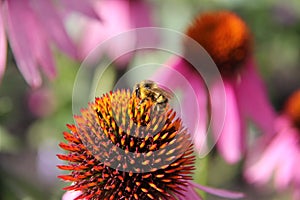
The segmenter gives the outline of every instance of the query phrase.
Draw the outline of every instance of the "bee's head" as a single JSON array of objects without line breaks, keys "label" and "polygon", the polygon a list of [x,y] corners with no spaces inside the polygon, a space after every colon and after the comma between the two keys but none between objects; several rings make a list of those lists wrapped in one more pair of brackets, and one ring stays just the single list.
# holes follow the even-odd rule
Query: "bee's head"
[{"label": "bee's head", "polygon": [[152,81],[150,80],[146,80],[142,82],[144,88],[147,89],[152,89],[155,85],[156,84]]},{"label": "bee's head", "polygon": [[151,89],[152,88],[152,84],[150,83],[145,83],[144,86],[145,89]]}]

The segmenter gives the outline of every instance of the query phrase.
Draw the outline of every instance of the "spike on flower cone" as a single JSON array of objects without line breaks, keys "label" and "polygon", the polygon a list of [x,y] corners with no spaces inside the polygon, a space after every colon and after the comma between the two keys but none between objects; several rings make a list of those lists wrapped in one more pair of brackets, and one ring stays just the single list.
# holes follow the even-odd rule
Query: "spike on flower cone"
[{"label": "spike on flower cone", "polygon": [[141,105],[139,100],[134,94],[124,90],[117,90],[117,91],[106,94],[100,98],[96,98],[94,102],[89,104],[87,108],[81,110],[81,116],[75,116],[76,125],[68,125],[69,132],[64,132],[64,137],[67,143],[60,143],[60,147],[68,152],[66,155],[57,155],[59,159],[67,161],[67,165],[58,165],[59,169],[70,171],[70,174],[59,176],[62,180],[72,182],[72,185],[65,188],[65,190],[73,190],[81,191],[81,195],[77,199],[170,199],[177,199],[184,191],[191,177],[194,166],[193,146],[188,132],[183,127],[180,119],[176,117],[176,113],[167,106],[163,112],[155,110],[153,101],[147,101]]}]

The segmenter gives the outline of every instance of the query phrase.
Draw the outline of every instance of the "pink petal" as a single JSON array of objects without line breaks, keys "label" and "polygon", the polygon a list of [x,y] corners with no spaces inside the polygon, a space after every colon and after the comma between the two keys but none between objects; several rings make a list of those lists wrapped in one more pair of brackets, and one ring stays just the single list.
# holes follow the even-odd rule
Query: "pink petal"
[{"label": "pink petal", "polygon": [[107,38],[106,34],[105,29],[102,24],[98,21],[90,21],[84,25],[82,36],[80,40],[78,49],[79,51],[79,58],[82,60],[84,60],[94,48],[98,47],[101,42],[105,41],[106,37]]},{"label": "pink petal", "polygon": [[73,42],[68,35],[66,31],[61,17],[51,1],[47,0],[42,1],[38,0],[32,0],[32,4],[31,4],[33,9],[36,13],[41,25],[45,31],[45,32],[49,38],[50,39],[54,41],[59,48],[74,58],[77,58],[77,53],[76,48]]},{"label": "pink petal", "polygon": [[203,200],[195,191],[193,186],[191,185],[186,186],[188,187],[181,188],[183,189],[182,194],[183,195],[178,195],[179,200]]},{"label": "pink petal", "polygon": [[[243,126],[237,102],[236,95],[234,90],[233,85],[229,80],[224,80],[224,84],[226,96],[226,105],[225,109],[226,113],[223,129],[222,129],[221,133],[216,132],[217,128],[223,120],[217,118],[212,122],[213,130],[215,137],[217,141],[217,146],[220,152],[224,158],[228,163],[234,163],[239,161],[244,150],[243,143],[244,139]],[[220,101],[224,101],[218,96],[223,88],[221,82],[215,84],[214,88],[212,90],[212,97],[211,101],[212,107],[212,112],[217,113],[223,109],[222,107],[224,104]],[[223,117],[221,114],[220,118]]]},{"label": "pink petal", "polygon": [[[129,16],[129,4],[127,0],[113,0],[115,1],[108,0],[104,0],[95,4],[97,13],[100,15],[102,20],[101,23],[98,21],[88,21],[84,30],[83,37],[80,43],[80,47],[81,51],[80,55],[81,58],[85,58],[89,53],[101,43],[109,38],[121,33],[130,29],[131,27]],[[110,51],[113,55],[113,56],[118,55],[118,51],[117,51],[119,47],[111,48],[116,52]]]},{"label": "pink petal", "polygon": [[0,82],[2,78],[5,70],[6,64],[6,54],[7,48],[5,32],[3,20],[2,15],[2,7],[0,7]]},{"label": "pink petal", "polygon": [[153,17],[151,11],[152,10],[150,5],[149,5],[147,1],[144,0],[136,1],[127,0],[130,6],[129,7],[130,11],[129,12],[131,20],[131,24],[132,28],[148,27],[152,27],[154,23],[153,22]]},{"label": "pink petal", "polygon": [[[175,88],[180,86],[186,82],[190,79],[194,72],[191,68],[191,65],[190,65],[183,59],[179,57],[175,56],[173,56],[165,65],[171,69],[162,68],[157,71],[153,77],[153,79],[166,85],[169,85],[174,87]],[[176,76],[177,73],[183,77],[175,78],[173,77]]]},{"label": "pink petal", "polygon": [[186,126],[191,134],[195,147],[201,157],[205,156],[214,144],[209,149],[206,145],[207,137],[208,137],[207,132],[207,111],[207,93],[206,88],[202,79],[198,72],[191,67],[186,61],[179,57],[173,56],[172,59],[165,65],[170,68],[162,68],[158,70],[152,78],[154,80],[159,83],[168,87],[173,91],[180,90],[182,94],[182,98],[180,101],[181,110],[176,112],[181,114],[181,118],[183,121],[184,126]]},{"label": "pink petal", "polygon": [[[103,23],[106,28],[107,28],[108,36],[113,36],[128,30],[132,27],[130,19],[130,4],[128,0],[115,0],[113,1],[109,0],[105,0],[101,2],[101,8],[100,13],[102,14],[103,18]],[[115,10],[112,14],[111,10]]]},{"label": "pink petal", "polygon": [[194,183],[195,182],[190,182],[191,185],[196,188],[208,193],[221,197],[231,199],[239,199],[244,197],[245,195],[242,193],[238,192],[234,192],[226,190],[213,188],[209,187]]},{"label": "pink petal", "polygon": [[80,191],[68,191],[63,195],[62,200],[73,200],[78,197],[81,193]]},{"label": "pink petal", "polygon": [[249,60],[246,66],[245,71],[241,74],[240,83],[238,83],[236,88],[238,100],[242,111],[244,115],[245,115],[254,121],[262,131],[262,132],[271,136],[274,135],[274,120],[276,115],[274,110],[268,98],[266,89],[264,85],[255,68],[254,60]]},{"label": "pink petal", "polygon": [[[295,158],[296,162],[297,161],[295,165],[298,169],[298,170],[294,172],[296,172],[294,179],[294,183],[297,188],[299,188],[299,192],[300,190],[300,173],[297,173],[299,171],[300,165],[300,149],[298,149],[298,154]],[[299,134],[300,136],[300,133],[298,133]]]},{"label": "pink petal", "polygon": [[[183,118],[183,120],[189,129],[192,136],[195,149],[196,149],[201,157],[203,157],[212,149],[206,147],[207,135],[207,117],[208,113],[207,108],[207,94],[205,86],[203,80],[197,75],[199,74],[194,73],[189,80],[190,85],[191,84],[193,91],[188,88],[184,89],[185,93],[183,97],[182,106],[182,110],[189,114],[187,117]],[[196,96],[196,99],[192,98],[192,97]]]},{"label": "pink petal", "polygon": [[36,30],[36,25],[31,11],[30,10],[27,0],[21,1],[8,0],[4,2],[7,13],[6,12],[7,29],[11,47],[17,62],[18,67],[23,75],[25,79],[31,86],[36,87],[41,84],[41,78],[37,68],[38,68],[37,64],[34,57],[32,50],[32,45],[35,41],[35,37],[39,36],[31,34]]},{"label": "pink petal", "polygon": [[275,185],[280,189],[282,189],[287,188],[287,187],[290,183],[294,177],[294,173],[296,173],[298,166],[295,167],[296,163],[295,157],[296,158],[298,157],[296,156],[298,152],[294,150],[292,145],[296,145],[294,144],[289,144],[291,145],[287,146],[286,147],[285,155],[289,155],[284,157],[283,156],[281,164],[279,164],[276,171],[275,180]]},{"label": "pink petal", "polygon": [[44,44],[42,43],[40,47],[44,47],[42,48],[38,48],[41,49],[37,52],[36,53],[37,58],[36,58],[39,63],[43,69],[45,73],[48,77],[53,79],[56,75],[57,74],[56,69],[56,67],[55,62],[53,58],[52,53],[49,46],[45,43]]},{"label": "pink petal", "polygon": [[283,131],[277,136],[281,144],[285,150],[284,154],[283,154],[279,157],[281,160],[277,167],[275,179],[275,184],[279,189],[283,189],[287,187],[293,180],[297,178],[297,176],[299,168],[299,160],[298,162],[299,154],[299,133],[294,129],[287,129]]},{"label": "pink petal", "polygon": [[[55,64],[53,58],[47,39],[45,36],[45,33],[40,26],[36,18],[36,17],[29,6],[27,4],[27,8],[22,12],[26,12],[27,14],[22,18],[16,19],[18,20],[22,20],[26,19],[27,23],[28,24],[22,23],[25,25],[21,27],[23,32],[24,38],[22,42],[25,44],[19,43],[23,45],[22,48],[26,47],[28,52],[30,48],[30,52],[32,57],[32,62],[35,62],[35,64],[39,63],[45,72],[48,77],[53,78],[56,74]],[[17,34],[18,37],[21,34]],[[23,51],[25,51],[24,48]],[[27,52],[22,52],[25,53]]]},{"label": "pink petal", "polygon": [[284,133],[279,133],[273,140],[265,149],[262,154],[261,147],[254,147],[260,150],[258,151],[250,152],[249,158],[247,166],[248,166],[245,171],[245,176],[248,181],[254,183],[263,184],[270,180],[277,167],[278,166],[284,164],[284,160],[287,154],[286,153],[290,145],[290,139],[287,137],[285,137]]},{"label": "pink petal", "polygon": [[84,14],[84,15],[97,20],[100,20],[100,18],[95,9],[94,8],[93,2],[88,0],[83,1],[81,0],[61,0],[60,2],[67,12],[70,11],[76,11],[81,13]]},{"label": "pink petal", "polygon": [[[151,19],[149,7],[144,1],[116,0],[113,1],[109,0],[104,0],[96,4],[98,13],[101,17],[101,23],[94,21],[88,21],[85,28],[82,39],[80,43],[80,57],[83,59],[94,49],[100,45],[103,42],[109,39],[133,28],[149,26],[152,24]],[[128,66],[127,65],[133,54],[124,54],[125,50],[134,47],[136,39],[136,35],[132,35],[132,37],[128,38],[121,37],[119,42],[117,41],[119,37],[114,38],[114,42],[110,44],[107,54],[116,61],[118,67]],[[146,37],[148,41],[152,41],[155,42],[156,37],[152,35],[144,35],[141,37]]]},{"label": "pink petal", "polygon": [[207,129],[206,122],[207,124],[207,100],[206,89],[204,85],[203,81],[199,75],[193,70],[189,64],[182,59],[178,57],[174,57],[166,64],[167,67],[159,69],[152,78],[154,80],[162,85],[166,86],[172,91],[178,91],[182,94],[182,98],[178,99],[179,103],[180,110],[176,110],[179,115],[180,113],[184,125],[192,135],[192,139],[194,140],[195,146],[199,153],[206,154],[205,144]]}]

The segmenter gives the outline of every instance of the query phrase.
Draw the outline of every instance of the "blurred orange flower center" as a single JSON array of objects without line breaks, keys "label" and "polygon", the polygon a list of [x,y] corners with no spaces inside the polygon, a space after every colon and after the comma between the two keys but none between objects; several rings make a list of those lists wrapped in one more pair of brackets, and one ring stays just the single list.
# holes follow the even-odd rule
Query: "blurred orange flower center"
[{"label": "blurred orange flower center", "polygon": [[245,61],[252,47],[251,42],[251,37],[248,29],[244,21],[232,12],[223,11],[221,12],[215,12],[205,13],[197,17],[192,24],[187,30],[187,35],[195,40],[205,48],[212,58],[223,75],[230,75],[236,72]]},{"label": "blurred orange flower center", "polygon": [[300,90],[297,91],[291,95],[286,103],[284,111],[293,121],[295,125],[299,128],[300,128]]}]

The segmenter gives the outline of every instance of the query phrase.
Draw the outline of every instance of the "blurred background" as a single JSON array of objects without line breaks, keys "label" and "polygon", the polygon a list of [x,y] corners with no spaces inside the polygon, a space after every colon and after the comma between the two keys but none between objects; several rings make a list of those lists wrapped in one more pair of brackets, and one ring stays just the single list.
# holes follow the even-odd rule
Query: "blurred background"
[{"label": "blurred background", "polygon": [[[58,146],[59,142],[63,141],[62,132],[67,130],[65,125],[73,123],[72,112],[72,90],[77,71],[80,66],[80,60],[73,59],[55,48],[53,52],[56,61],[57,75],[53,80],[43,77],[43,84],[38,88],[32,89],[25,81],[17,67],[12,51],[8,50],[6,71],[0,86],[0,199],[9,200],[20,199],[24,200],[47,199],[60,199],[63,193],[62,187],[69,185],[59,180],[56,176],[62,173],[55,166],[62,162],[57,159],[56,154],[62,152]],[[214,10],[230,10],[235,12],[245,20],[252,31],[255,43],[255,56],[262,76],[267,86],[270,99],[277,110],[281,109],[285,100],[295,89],[300,88],[300,1],[296,0],[282,1],[278,0],[254,1],[238,0],[190,0],[186,1],[176,0],[148,0],[147,2],[153,26],[164,27],[183,32],[197,14],[202,12]],[[273,189],[272,184],[260,188],[247,184],[242,178],[242,163],[234,165],[227,165],[216,153],[212,152],[207,158],[198,161],[200,166],[195,174],[197,181],[211,186],[243,191],[247,195],[246,199],[260,199],[283,200],[291,198],[289,191],[277,192]],[[88,20],[81,15],[72,13],[66,17],[64,22],[68,32],[75,42],[79,43],[80,36]],[[116,79],[122,72],[122,68],[109,70],[105,76],[107,83],[105,87],[110,88]],[[150,59],[165,59],[155,55]],[[115,15],[113,8],[109,12],[111,16]],[[207,199],[216,199],[216,197],[207,196]]]}]

